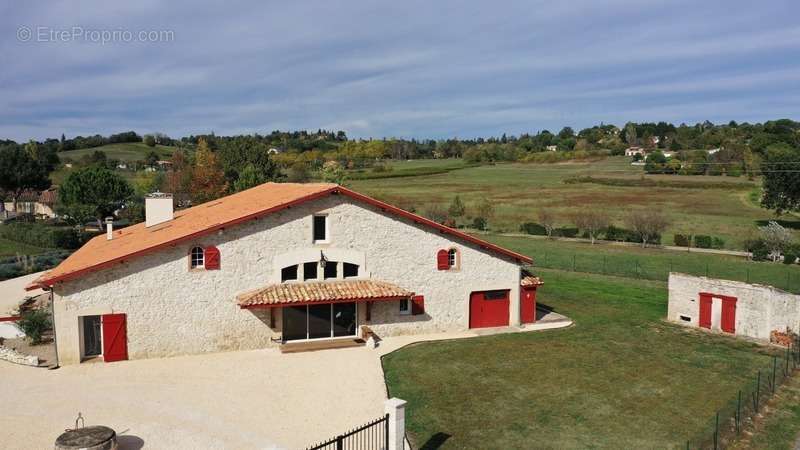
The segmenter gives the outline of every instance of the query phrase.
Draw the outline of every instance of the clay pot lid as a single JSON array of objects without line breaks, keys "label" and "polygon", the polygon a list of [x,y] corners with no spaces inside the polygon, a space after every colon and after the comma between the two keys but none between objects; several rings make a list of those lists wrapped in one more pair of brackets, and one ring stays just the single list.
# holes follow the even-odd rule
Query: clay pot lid
[{"label": "clay pot lid", "polygon": [[60,435],[56,440],[55,445],[59,448],[73,448],[77,449],[95,446],[107,442],[115,437],[115,431],[109,427],[103,426],[90,426],[67,431]]}]

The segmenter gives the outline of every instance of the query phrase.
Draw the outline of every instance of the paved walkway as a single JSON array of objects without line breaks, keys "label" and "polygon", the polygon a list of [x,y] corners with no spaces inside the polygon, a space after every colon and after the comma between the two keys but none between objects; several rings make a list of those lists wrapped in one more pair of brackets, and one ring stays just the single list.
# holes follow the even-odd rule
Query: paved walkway
[{"label": "paved walkway", "polygon": [[0,362],[0,397],[3,401],[2,426],[0,430],[0,448],[31,449],[51,448],[55,439],[65,428],[72,427],[79,411],[86,419],[86,425],[108,425],[119,433],[122,449],[154,448],[243,449],[300,448],[328,438],[381,415],[386,394],[380,356],[414,342],[463,338],[503,332],[524,332],[571,325],[571,321],[561,316],[549,316],[547,320],[520,328],[516,327],[385,338],[375,350],[362,347],[282,355],[277,349],[245,351],[119,362],[111,364],[91,363],[51,370],[21,366]]}]

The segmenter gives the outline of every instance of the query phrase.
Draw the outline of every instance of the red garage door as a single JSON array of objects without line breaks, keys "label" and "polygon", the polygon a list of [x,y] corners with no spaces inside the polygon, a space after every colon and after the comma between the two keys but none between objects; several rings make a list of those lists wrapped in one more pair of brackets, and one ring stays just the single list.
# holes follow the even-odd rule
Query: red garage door
[{"label": "red garage door", "polygon": [[124,360],[128,360],[127,347],[126,324],[126,314],[107,314],[102,316],[103,350],[103,358],[105,362],[110,362]]},{"label": "red garage door", "polygon": [[509,290],[492,291],[472,292],[470,298],[470,328],[477,328],[507,326],[509,323]]}]

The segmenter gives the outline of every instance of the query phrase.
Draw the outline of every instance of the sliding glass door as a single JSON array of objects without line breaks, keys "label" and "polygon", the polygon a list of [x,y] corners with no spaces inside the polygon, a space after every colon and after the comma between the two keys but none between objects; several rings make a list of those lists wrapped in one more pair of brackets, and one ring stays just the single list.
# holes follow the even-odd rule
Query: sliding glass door
[{"label": "sliding glass door", "polygon": [[283,308],[283,336],[285,341],[305,339],[318,339],[336,337],[356,336],[357,330],[357,307],[355,301],[346,303],[322,304],[288,307]]}]

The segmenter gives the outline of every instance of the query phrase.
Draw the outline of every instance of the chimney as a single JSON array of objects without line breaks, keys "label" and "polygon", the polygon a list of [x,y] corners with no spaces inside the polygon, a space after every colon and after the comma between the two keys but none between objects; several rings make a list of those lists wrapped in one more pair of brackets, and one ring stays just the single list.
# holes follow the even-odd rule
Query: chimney
[{"label": "chimney", "polygon": [[113,239],[113,217],[107,217],[105,220],[106,226],[107,240],[110,240],[109,241]]},{"label": "chimney", "polygon": [[149,227],[173,220],[173,199],[171,194],[156,192],[148,195],[145,199],[145,214],[146,218],[145,223],[146,227]]}]

